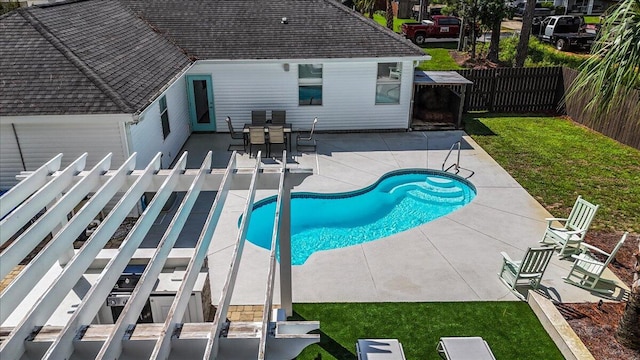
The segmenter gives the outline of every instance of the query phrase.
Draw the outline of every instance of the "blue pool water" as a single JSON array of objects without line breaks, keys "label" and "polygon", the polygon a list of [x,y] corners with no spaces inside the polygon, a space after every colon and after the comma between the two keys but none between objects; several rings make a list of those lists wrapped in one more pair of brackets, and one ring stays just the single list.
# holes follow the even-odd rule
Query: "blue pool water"
[{"label": "blue pool water", "polygon": [[[302,265],[313,252],[350,246],[379,239],[407,230],[443,216],[467,205],[476,195],[475,188],[467,181],[457,176],[437,171],[421,169],[395,171],[386,174],[373,185],[357,191],[335,194],[303,193],[293,193],[291,204],[291,227],[292,265]],[[255,204],[250,223],[247,239],[256,245],[270,250],[276,202],[276,196],[259,201]]]}]

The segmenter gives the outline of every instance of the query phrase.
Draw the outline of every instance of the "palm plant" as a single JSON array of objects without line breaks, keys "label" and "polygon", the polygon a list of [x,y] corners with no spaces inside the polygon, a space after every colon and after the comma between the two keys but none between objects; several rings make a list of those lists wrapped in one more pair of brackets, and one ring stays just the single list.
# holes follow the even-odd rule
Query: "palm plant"
[{"label": "palm plant", "polygon": [[[599,118],[622,105],[627,97],[640,87],[640,0],[623,0],[611,14],[603,21],[599,36],[591,50],[592,55],[580,68],[579,73],[566,96],[567,99],[578,98],[585,95],[592,96],[586,108],[594,112],[595,118]],[[616,338],[622,345],[636,350],[640,349],[640,281],[640,242],[639,244],[633,282],[626,307],[616,332]],[[636,103],[632,108],[630,114],[636,114],[636,119],[640,124],[640,103]]]},{"label": "palm plant", "polygon": [[[640,0],[623,0],[602,24],[599,37],[592,47],[591,52],[592,56],[580,67],[580,71],[566,97],[568,101],[573,98],[579,98],[585,94],[593,94],[586,108],[594,113],[596,119],[616,108],[621,107],[626,98],[640,87]],[[636,120],[640,123],[640,103],[636,103],[631,110],[630,114],[637,114]]]}]

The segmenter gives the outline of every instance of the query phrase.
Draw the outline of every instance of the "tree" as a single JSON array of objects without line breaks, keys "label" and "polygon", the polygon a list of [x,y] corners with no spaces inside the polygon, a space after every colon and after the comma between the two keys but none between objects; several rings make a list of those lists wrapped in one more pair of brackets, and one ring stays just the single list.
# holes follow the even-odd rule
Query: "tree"
[{"label": "tree", "polygon": [[386,26],[393,31],[394,29],[394,17],[393,13],[392,0],[386,0]]},{"label": "tree", "polygon": [[634,254],[636,261],[634,271],[634,276],[630,294],[622,317],[620,321],[615,335],[617,340],[624,346],[636,350],[640,350],[640,236],[638,239],[638,248],[637,253]]},{"label": "tree", "polygon": [[[640,87],[640,0],[623,0],[607,18],[603,21],[599,35],[591,49],[591,56],[579,69],[579,73],[566,97],[567,99],[578,98],[586,93],[592,96],[585,108],[593,112],[595,119],[602,119],[603,115],[621,106],[632,92]],[[640,104],[636,103],[630,110],[630,114],[640,114]],[[640,115],[635,117],[640,124]]]},{"label": "tree", "polygon": [[[567,101],[573,98],[580,98],[585,95],[590,97],[587,108],[594,112],[596,119],[619,107],[631,93],[640,88],[640,0],[622,0],[613,12],[604,20],[598,37],[591,50],[591,57],[579,68],[579,72],[566,96]],[[634,279],[624,313],[619,324],[616,334],[617,340],[623,345],[633,349],[640,350],[640,243],[634,270]],[[640,114],[640,103],[633,104],[630,114]],[[640,115],[635,118],[640,124]]]},{"label": "tree", "polygon": [[508,15],[508,7],[504,0],[485,0],[479,3],[478,16],[483,25],[488,26],[491,30],[491,40],[487,57],[488,60],[492,62],[498,62],[498,57],[500,36],[502,19]]},{"label": "tree", "polygon": [[529,39],[531,32],[533,17],[535,8],[536,0],[527,0],[524,13],[522,20],[522,26],[520,34],[520,38],[516,50],[515,67],[523,67],[528,53],[528,49]]},{"label": "tree", "polygon": [[363,14],[367,13],[367,14],[369,18],[373,18],[373,15],[374,11],[373,11],[375,4],[375,0],[357,0],[353,2],[355,6],[358,11]]}]

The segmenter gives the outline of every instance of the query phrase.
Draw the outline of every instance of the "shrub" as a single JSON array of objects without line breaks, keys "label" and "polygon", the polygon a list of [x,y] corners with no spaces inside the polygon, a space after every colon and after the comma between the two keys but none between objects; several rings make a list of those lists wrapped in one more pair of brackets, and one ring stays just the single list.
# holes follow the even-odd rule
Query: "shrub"
[{"label": "shrub", "polygon": [[555,9],[554,2],[549,1],[546,1],[541,3],[541,7],[546,8],[552,9],[553,11],[554,7]]},{"label": "shrub", "polygon": [[[531,37],[529,43],[528,56],[525,62],[525,67],[560,66],[565,66],[576,69],[587,59],[584,57],[561,52],[554,49],[553,47],[541,42],[536,37]],[[515,59],[516,49],[519,39],[515,36],[513,37],[501,40],[500,47],[499,60],[503,63],[512,65]]]}]

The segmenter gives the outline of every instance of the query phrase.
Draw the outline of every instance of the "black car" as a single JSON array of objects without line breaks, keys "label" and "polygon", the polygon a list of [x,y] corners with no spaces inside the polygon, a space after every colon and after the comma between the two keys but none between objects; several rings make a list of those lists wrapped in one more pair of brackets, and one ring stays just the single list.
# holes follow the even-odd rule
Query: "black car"
[{"label": "black car", "polygon": [[[552,15],[552,10],[548,8],[544,7],[543,7],[541,3],[536,3],[535,6],[534,13],[534,17],[544,17]],[[519,3],[514,9],[514,15],[517,16],[522,17],[524,14],[526,3]]]}]

